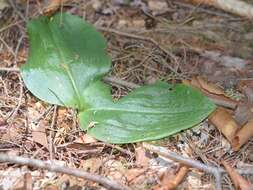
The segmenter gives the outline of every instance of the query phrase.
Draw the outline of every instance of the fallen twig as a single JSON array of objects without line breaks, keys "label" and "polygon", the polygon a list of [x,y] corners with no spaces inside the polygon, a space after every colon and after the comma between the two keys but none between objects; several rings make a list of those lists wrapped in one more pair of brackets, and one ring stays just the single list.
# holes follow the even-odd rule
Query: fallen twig
[{"label": "fallen twig", "polygon": [[127,87],[133,89],[140,87],[140,86],[134,83],[128,82],[120,79],[116,77],[107,77],[107,76],[103,78],[104,81],[108,83],[117,84],[121,86]]},{"label": "fallen twig", "polygon": [[6,154],[0,153],[0,162],[8,162],[22,165],[26,165],[39,168],[48,170],[53,172],[57,172],[71,175],[96,182],[109,189],[118,190],[129,190],[129,188],[123,185],[109,179],[105,177],[94,174],[89,173],[79,169],[72,168],[66,167],[51,163],[35,159],[28,158],[17,156],[10,156]]},{"label": "fallen twig", "polygon": [[9,67],[0,67],[0,71],[11,72],[20,72],[20,69],[15,67],[7,68]]}]

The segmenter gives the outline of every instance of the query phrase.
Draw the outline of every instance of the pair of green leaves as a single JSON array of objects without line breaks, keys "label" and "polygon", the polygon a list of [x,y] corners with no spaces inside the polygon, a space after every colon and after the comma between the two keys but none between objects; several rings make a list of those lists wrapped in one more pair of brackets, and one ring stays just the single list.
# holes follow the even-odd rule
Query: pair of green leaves
[{"label": "pair of green leaves", "polygon": [[81,127],[91,135],[100,140],[112,143],[126,143],[157,139],[165,137],[191,127],[197,124],[211,113],[215,106],[205,97],[202,94],[191,88],[183,85],[171,85],[164,82],[158,82],[154,85],[144,86],[135,90],[128,95],[115,102],[111,96],[110,87],[102,82],[102,77],[110,70],[111,60],[106,53],[106,40],[92,26],[86,23],[81,18],[64,13],[49,17],[43,17],[30,21],[28,25],[28,30],[30,42],[30,48],[29,57],[27,63],[22,66],[21,73],[24,81],[27,87],[36,97],[49,103],[70,107],[78,109]]}]

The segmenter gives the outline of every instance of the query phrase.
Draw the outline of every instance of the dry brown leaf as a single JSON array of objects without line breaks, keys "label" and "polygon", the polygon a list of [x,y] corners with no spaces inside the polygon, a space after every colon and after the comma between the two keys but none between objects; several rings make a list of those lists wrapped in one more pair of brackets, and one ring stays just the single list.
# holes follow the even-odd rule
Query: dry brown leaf
[{"label": "dry brown leaf", "polygon": [[183,80],[183,83],[187,85],[191,85],[191,86],[196,88],[200,90],[204,93],[220,95],[224,95],[225,97],[225,93],[223,89],[216,85],[212,83],[208,82],[203,78],[199,76],[196,76],[194,77],[190,80]]},{"label": "dry brown leaf", "polygon": [[144,175],[146,174],[144,173],[148,170],[143,168],[142,169],[138,168],[134,168],[127,170],[127,171],[125,175],[127,179],[128,183],[130,183],[130,184],[135,182],[139,176]]},{"label": "dry brown leaf", "polygon": [[244,144],[252,137],[253,137],[253,119],[252,119],[247,123],[237,132],[235,136],[232,140],[232,148],[237,151],[240,147]]},{"label": "dry brown leaf", "polygon": [[247,98],[248,103],[253,104],[253,80],[243,80],[239,82],[237,86],[237,87]]},{"label": "dry brown leaf", "polygon": [[150,160],[146,155],[146,151],[143,147],[139,147],[135,149],[136,161],[137,166],[148,166]]},{"label": "dry brown leaf", "polygon": [[32,190],[33,188],[33,184],[31,172],[30,174],[29,172],[25,174],[24,177],[24,189],[27,190]]},{"label": "dry brown leaf", "polygon": [[102,166],[103,162],[101,159],[102,158],[97,157],[93,157],[95,158],[92,158],[81,161],[80,166],[80,168],[84,169],[86,171],[90,171],[88,172],[94,173],[98,171],[101,166]]},{"label": "dry brown leaf", "polygon": [[181,166],[177,174],[175,175],[170,174],[172,173],[166,173],[166,174],[162,176],[162,180],[161,184],[157,185],[154,189],[155,190],[170,190],[174,189],[182,182],[189,170],[190,169],[186,166]]},{"label": "dry brown leaf", "polygon": [[3,136],[2,135],[1,139],[6,141],[15,142],[15,140],[17,140],[19,135],[20,135],[19,129],[18,127],[14,125],[10,125],[6,131],[5,135],[4,133]]},{"label": "dry brown leaf", "polygon": [[48,142],[46,133],[46,129],[43,121],[41,122],[37,125],[31,124],[33,125],[32,130],[32,137],[33,141],[34,141],[42,145],[47,148],[48,148]]},{"label": "dry brown leaf", "polygon": [[243,102],[245,103],[242,103],[238,104],[238,105],[235,111],[234,116],[235,119],[238,124],[240,124],[240,126],[245,125],[252,117],[253,119],[253,112],[252,105],[248,105],[250,104]]},{"label": "dry brown leaf", "polygon": [[218,129],[220,130],[222,134],[226,137],[229,142],[231,143],[235,135],[239,128],[239,127],[236,122],[232,117],[230,113],[225,109],[220,107],[218,107],[209,117],[209,121]]},{"label": "dry brown leaf", "polygon": [[192,79],[197,81],[196,82],[199,84],[199,85],[201,89],[205,90],[210,93],[218,95],[222,95],[226,96],[224,90],[220,87],[212,83],[208,82],[203,78],[199,76],[196,77]]},{"label": "dry brown leaf", "polygon": [[197,77],[193,77],[192,80],[182,80],[182,83],[186,85],[191,86],[199,90],[205,95],[209,97],[212,101],[218,105],[230,108],[235,109],[238,103],[238,102],[227,97],[223,89],[212,83],[208,82],[201,77],[199,76]]},{"label": "dry brown leaf", "polygon": [[222,160],[221,162],[225,168],[228,173],[234,184],[236,189],[245,190],[249,190],[253,188],[253,185],[251,184],[235,171],[225,160]]},{"label": "dry brown leaf", "polygon": [[3,127],[1,126],[7,125],[7,123],[5,119],[1,118],[0,119],[0,127]]},{"label": "dry brown leaf", "polygon": [[77,143],[85,143],[83,144],[88,143],[93,143],[97,142],[97,140],[91,136],[87,134],[85,134],[83,135],[78,137],[74,142]]},{"label": "dry brown leaf", "polygon": [[30,172],[25,173],[22,177],[19,177],[19,178],[15,184],[12,185],[14,186],[10,189],[15,190],[32,190],[33,188],[32,184],[33,186],[32,176]]}]

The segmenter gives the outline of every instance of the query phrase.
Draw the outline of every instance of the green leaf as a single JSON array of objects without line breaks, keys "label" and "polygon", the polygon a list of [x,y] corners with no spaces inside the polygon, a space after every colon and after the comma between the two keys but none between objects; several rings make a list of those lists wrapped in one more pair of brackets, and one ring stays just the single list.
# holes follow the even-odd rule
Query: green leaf
[{"label": "green leaf", "polygon": [[60,13],[51,18],[43,17],[30,21],[28,25],[28,31],[30,42],[30,49],[28,61],[21,69],[21,73],[24,81],[28,89],[37,97],[52,104],[64,105],[70,107],[77,108],[81,110],[88,106],[85,101],[85,97],[82,94],[86,87],[90,85],[93,81],[101,79],[102,76],[109,71],[111,63],[110,58],[105,54],[106,42],[99,32],[97,32],[95,28],[85,22],[81,18],[65,13],[60,15]]},{"label": "green leaf", "polygon": [[144,86],[135,90],[128,95],[115,102],[113,100],[110,91],[110,87],[101,81],[102,77],[109,71],[110,67],[111,61],[105,52],[106,43],[103,37],[90,25],[84,22],[81,18],[64,13],[58,14],[50,18],[43,17],[30,21],[28,25],[28,30],[30,42],[30,49],[28,61],[21,69],[21,74],[28,89],[37,97],[49,103],[67,106],[75,108],[80,111],[79,116],[81,127],[94,137],[100,140],[112,143],[127,143],[157,139],[171,135],[196,125],[213,111],[215,106],[205,97],[199,92],[189,87],[182,85],[171,85],[164,82],[159,82],[153,85]]},{"label": "green leaf", "polygon": [[93,107],[81,112],[79,116],[83,129],[87,130],[89,134],[102,141],[119,144],[159,139],[176,133],[193,126],[197,124],[208,116],[214,109],[215,105],[211,102],[199,92],[191,88],[184,85],[171,85],[164,82],[158,82],[156,84],[142,87],[137,89],[113,104],[108,97],[109,91],[101,83],[97,83],[93,88],[92,93],[97,94],[102,91],[104,92],[101,96],[94,98],[94,96],[87,96]]}]

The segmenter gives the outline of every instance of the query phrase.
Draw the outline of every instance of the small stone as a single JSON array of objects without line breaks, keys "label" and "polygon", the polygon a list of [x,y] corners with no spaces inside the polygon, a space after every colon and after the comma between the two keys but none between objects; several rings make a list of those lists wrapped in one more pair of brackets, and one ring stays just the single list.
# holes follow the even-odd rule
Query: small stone
[{"label": "small stone", "polygon": [[93,0],[92,3],[92,8],[96,11],[100,11],[102,7],[102,5],[101,1],[97,0]]},{"label": "small stone", "polygon": [[155,11],[160,11],[164,10],[168,8],[168,6],[166,2],[166,1],[153,0],[149,0],[151,1],[148,1],[148,6],[150,10]]},{"label": "small stone", "polygon": [[139,28],[144,28],[145,26],[145,21],[142,19],[137,19],[132,21],[134,27]]},{"label": "small stone", "polygon": [[117,28],[123,28],[127,26],[128,25],[128,21],[123,19],[122,19],[118,21],[118,25]]}]

